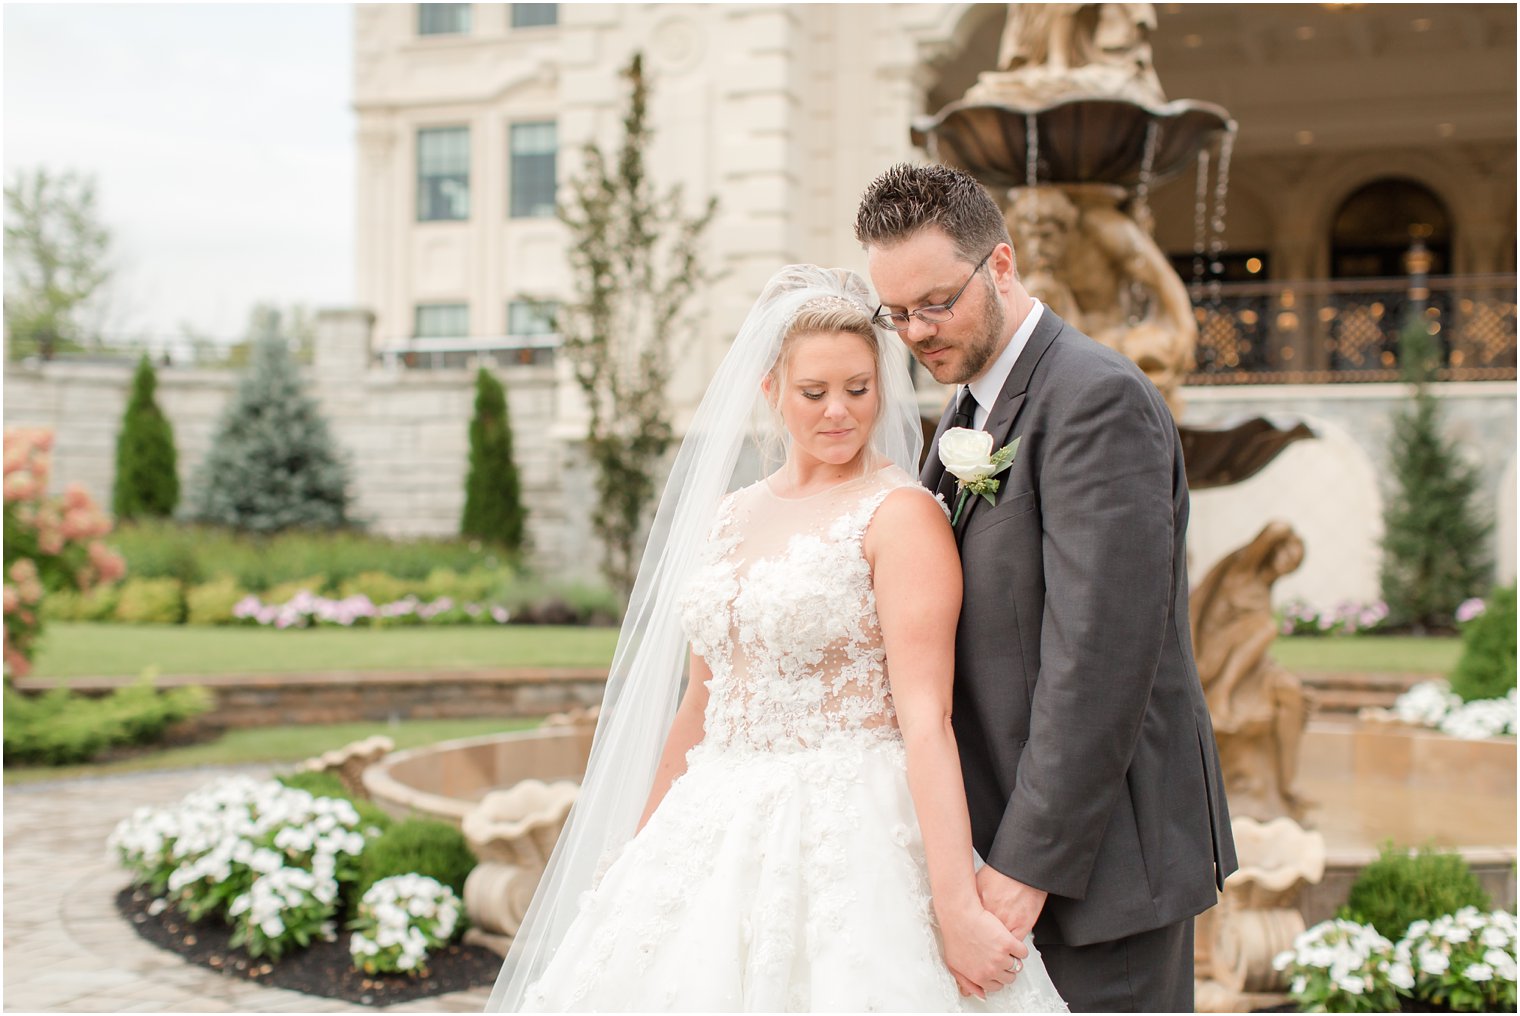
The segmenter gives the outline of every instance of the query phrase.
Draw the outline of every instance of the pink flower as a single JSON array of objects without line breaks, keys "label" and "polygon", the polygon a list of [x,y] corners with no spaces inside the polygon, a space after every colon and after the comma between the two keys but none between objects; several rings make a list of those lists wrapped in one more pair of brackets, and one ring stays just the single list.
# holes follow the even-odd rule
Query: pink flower
[{"label": "pink flower", "polygon": [[1455,618],[1458,623],[1466,623],[1482,615],[1486,609],[1486,603],[1480,598],[1470,598],[1459,605],[1455,613]]},{"label": "pink flower", "polygon": [[20,605],[19,590],[14,586],[7,583],[4,587],[3,600],[3,605],[4,613],[8,615],[17,611]]},{"label": "pink flower", "polygon": [[92,564],[99,573],[101,581],[108,583],[116,581],[126,574],[126,563],[122,556],[99,541],[93,541],[88,546],[88,553]]},{"label": "pink flower", "polygon": [[31,669],[29,660],[19,652],[7,644],[4,649],[4,659],[6,667],[13,676],[20,677],[25,676]]},{"label": "pink flower", "polygon": [[91,497],[82,484],[72,483],[67,488],[64,495],[66,507],[71,510],[92,510],[94,506]]},{"label": "pink flower", "polygon": [[11,578],[19,585],[38,579],[38,572],[35,562],[27,558],[23,558],[14,562],[9,573]]},{"label": "pink flower", "polygon": [[65,542],[62,530],[49,527],[41,530],[37,534],[39,550],[44,554],[50,556],[55,556],[62,553]]}]

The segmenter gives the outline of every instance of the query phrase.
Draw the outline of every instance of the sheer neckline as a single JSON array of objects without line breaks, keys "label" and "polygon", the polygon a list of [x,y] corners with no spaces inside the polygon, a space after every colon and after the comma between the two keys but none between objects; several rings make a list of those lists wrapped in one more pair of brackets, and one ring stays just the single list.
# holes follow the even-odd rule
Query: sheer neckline
[{"label": "sheer neckline", "polygon": [[839,482],[809,495],[790,497],[777,493],[772,484],[772,474],[761,479],[760,485],[769,496],[778,501],[800,503],[810,501],[874,478],[894,465],[889,461],[859,476]]}]

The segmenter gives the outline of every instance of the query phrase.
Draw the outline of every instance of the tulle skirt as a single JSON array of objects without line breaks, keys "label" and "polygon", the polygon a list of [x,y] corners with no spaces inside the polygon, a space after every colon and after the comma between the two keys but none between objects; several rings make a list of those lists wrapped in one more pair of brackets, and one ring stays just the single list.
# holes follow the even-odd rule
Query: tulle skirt
[{"label": "tulle skirt", "polygon": [[527,1011],[1066,1011],[1034,948],[1018,980],[984,1000],[962,997],[944,962],[932,913],[922,841],[907,783],[902,742],[862,732],[822,747],[781,751],[700,746],[640,835],[628,844],[581,903],[581,910],[543,976],[527,989]]}]

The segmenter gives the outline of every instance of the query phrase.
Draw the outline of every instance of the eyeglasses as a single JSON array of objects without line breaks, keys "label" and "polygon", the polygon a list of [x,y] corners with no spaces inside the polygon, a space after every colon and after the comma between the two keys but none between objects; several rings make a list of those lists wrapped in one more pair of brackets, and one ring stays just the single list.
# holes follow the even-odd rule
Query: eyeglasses
[{"label": "eyeglasses", "polygon": [[953,307],[972,280],[997,248],[993,247],[978,263],[966,281],[948,301],[943,304],[925,306],[910,312],[895,312],[883,313],[884,305],[879,305],[873,320],[878,326],[901,332],[905,331],[909,328],[912,318],[917,317],[929,324],[945,323],[953,318]]}]

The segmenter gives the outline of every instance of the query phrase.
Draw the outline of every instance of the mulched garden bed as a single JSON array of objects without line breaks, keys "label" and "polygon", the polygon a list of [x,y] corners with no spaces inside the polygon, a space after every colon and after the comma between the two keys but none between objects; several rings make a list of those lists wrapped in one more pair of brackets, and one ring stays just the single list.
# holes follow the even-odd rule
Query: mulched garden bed
[{"label": "mulched garden bed", "polygon": [[315,942],[308,948],[295,950],[278,960],[251,958],[245,950],[229,946],[232,928],[213,917],[195,923],[171,909],[154,916],[147,911],[154,898],[145,888],[129,886],[116,896],[117,909],[142,938],[178,954],[191,963],[228,975],[274,987],[366,1005],[385,1006],[495,983],[503,959],[492,950],[456,943],[428,957],[428,975],[414,977],[401,974],[368,975],[354,968],[348,949],[348,934],[340,931],[336,942]]}]

